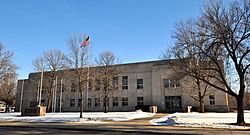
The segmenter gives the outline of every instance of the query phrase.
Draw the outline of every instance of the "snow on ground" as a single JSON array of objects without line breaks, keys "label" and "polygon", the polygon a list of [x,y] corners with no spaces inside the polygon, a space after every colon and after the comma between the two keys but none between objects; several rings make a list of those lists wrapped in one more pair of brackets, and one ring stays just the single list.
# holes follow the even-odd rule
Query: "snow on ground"
[{"label": "snow on ground", "polygon": [[[250,127],[243,126],[229,125],[232,123],[236,123],[237,119],[237,113],[198,113],[194,112],[192,113],[176,113],[165,116],[161,118],[157,119],[150,120],[150,123],[153,125],[157,125],[174,126],[193,127],[201,127],[220,128],[241,129],[250,129]],[[244,114],[245,118],[245,122],[247,123],[250,123],[250,113],[246,113]]]},{"label": "snow on ground", "polygon": [[44,116],[21,116],[21,114],[20,112],[14,113],[0,113],[0,121],[14,121],[33,122],[71,122],[90,123],[100,123],[104,121],[124,121],[136,119],[140,118],[151,117],[156,114],[152,113],[149,113],[138,111],[135,112],[111,112],[107,113],[97,112],[93,112],[83,113],[83,118],[81,119],[78,117],[80,116],[79,112],[61,113],[48,113]]}]

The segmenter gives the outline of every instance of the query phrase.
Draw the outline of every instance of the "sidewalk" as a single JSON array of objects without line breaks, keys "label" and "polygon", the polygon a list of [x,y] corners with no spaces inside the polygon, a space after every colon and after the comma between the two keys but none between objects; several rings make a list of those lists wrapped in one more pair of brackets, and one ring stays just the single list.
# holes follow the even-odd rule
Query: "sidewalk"
[{"label": "sidewalk", "polygon": [[250,131],[236,130],[224,129],[220,129],[198,128],[188,128],[182,127],[160,126],[154,126],[152,125],[147,121],[164,116],[168,114],[163,114],[159,113],[154,116],[154,117],[139,119],[128,121],[121,122],[117,122],[109,121],[109,123],[95,123],[91,124],[87,123],[36,123],[20,122],[16,122],[4,121],[0,122],[0,126],[4,127],[8,126],[9,127],[22,127],[37,128],[35,127],[44,128],[48,128],[64,130],[73,130],[82,131],[86,130],[93,131],[108,131],[132,133],[157,134],[250,134]]}]

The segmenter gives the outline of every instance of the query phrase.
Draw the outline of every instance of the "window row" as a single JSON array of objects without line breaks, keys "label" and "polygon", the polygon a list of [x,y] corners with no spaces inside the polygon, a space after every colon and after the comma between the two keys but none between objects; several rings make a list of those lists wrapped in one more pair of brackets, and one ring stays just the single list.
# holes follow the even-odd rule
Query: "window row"
[{"label": "window row", "polygon": [[180,87],[180,83],[179,79],[163,79],[163,84],[164,88],[175,87]]},{"label": "window row", "polygon": [[[96,107],[100,107],[101,102],[100,99],[101,98],[88,98],[88,100],[87,104],[88,108],[91,108],[92,104]],[[114,107],[118,107],[119,105],[119,99],[118,97],[114,97],[112,100],[112,106]],[[122,100],[121,105],[124,106],[128,106],[128,97],[122,97]],[[144,105],[144,101],[143,97],[137,97],[137,105]],[[76,103],[76,99],[70,99],[70,107],[75,107]],[[78,107],[80,107],[81,101],[81,99],[78,99]],[[103,99],[103,106],[105,106],[105,99]],[[108,100],[108,107],[109,105],[109,98]]]},{"label": "window row", "polygon": [[[100,90],[101,88],[102,83],[101,80],[95,80],[95,82],[94,82],[96,84],[92,84],[94,83],[92,82],[90,81],[88,85],[90,87],[87,89],[91,90],[93,86],[94,85],[95,89],[96,90]],[[128,76],[122,76],[122,88],[123,90],[127,90],[128,88]],[[117,76],[115,77],[113,77],[112,82],[112,89],[118,89],[119,79]],[[137,79],[137,84],[136,88],[139,89],[143,89],[143,79]],[[71,87],[71,92],[76,92],[76,89],[77,87],[74,82],[73,84],[72,82]]]}]

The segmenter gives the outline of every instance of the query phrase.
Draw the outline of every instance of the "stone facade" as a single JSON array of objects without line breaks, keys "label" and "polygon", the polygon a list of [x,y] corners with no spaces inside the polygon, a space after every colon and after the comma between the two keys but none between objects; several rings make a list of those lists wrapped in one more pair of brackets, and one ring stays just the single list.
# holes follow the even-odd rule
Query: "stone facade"
[{"label": "stone facade", "polygon": [[[110,90],[109,99],[109,111],[134,111],[136,105],[156,105],[158,109],[158,112],[167,112],[186,111],[188,106],[192,106],[194,109],[199,107],[199,102],[193,100],[188,93],[182,89],[187,85],[192,85],[192,83],[186,82],[181,79],[176,80],[175,75],[169,64],[164,61],[150,61],[148,62],[142,62],[125,64],[117,65],[121,68],[121,72],[118,76],[117,81],[117,88],[114,90]],[[57,79],[57,84],[58,88],[55,92],[56,97],[53,103],[56,112],[61,111],[79,111],[79,103],[80,95],[78,89],[74,89],[72,86],[77,82],[75,78],[72,71],[69,70],[65,71],[60,71],[61,77]],[[20,111],[21,108],[25,108],[33,106],[39,101],[39,93],[40,73],[30,73],[28,79],[24,80],[19,80],[17,88],[16,111]],[[217,111],[224,112],[228,110],[227,96],[225,93],[211,89],[211,93],[204,98],[205,111]],[[90,90],[84,92],[84,111],[103,111],[104,107],[103,98],[104,98],[102,90],[96,90],[92,85]],[[42,92],[42,103],[46,106],[48,105],[46,87]],[[66,72],[67,72],[67,75],[61,75]],[[46,72],[44,78],[46,80]],[[20,102],[22,98],[22,104]]]}]

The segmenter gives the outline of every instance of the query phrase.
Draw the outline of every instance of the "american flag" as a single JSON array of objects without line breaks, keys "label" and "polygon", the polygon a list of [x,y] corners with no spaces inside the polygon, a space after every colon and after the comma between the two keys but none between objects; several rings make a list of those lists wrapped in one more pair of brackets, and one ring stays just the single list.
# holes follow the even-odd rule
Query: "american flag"
[{"label": "american flag", "polygon": [[83,41],[81,45],[81,47],[85,47],[85,46],[89,45],[90,41],[90,40],[89,36],[85,36],[84,34],[83,39]]}]

